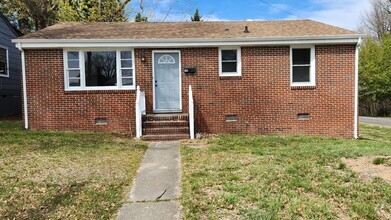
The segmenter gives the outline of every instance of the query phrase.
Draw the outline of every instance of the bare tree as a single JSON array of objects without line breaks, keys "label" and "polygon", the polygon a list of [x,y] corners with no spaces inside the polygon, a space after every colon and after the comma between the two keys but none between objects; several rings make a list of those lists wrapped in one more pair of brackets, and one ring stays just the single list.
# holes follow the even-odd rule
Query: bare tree
[{"label": "bare tree", "polygon": [[371,36],[376,38],[380,40],[383,34],[391,32],[391,16],[390,12],[391,6],[391,2],[388,0],[371,0],[371,8],[361,16],[361,25],[358,29],[367,33]]}]

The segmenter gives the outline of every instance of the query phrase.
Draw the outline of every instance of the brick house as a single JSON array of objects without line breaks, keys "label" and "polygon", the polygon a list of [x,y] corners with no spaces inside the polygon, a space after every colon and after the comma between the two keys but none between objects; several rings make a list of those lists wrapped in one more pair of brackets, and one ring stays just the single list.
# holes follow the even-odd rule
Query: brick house
[{"label": "brick house", "polygon": [[358,137],[357,114],[358,46],[363,36],[348,30],[309,20],[290,21],[201,22],[163,23],[61,23],[14,40],[22,55],[24,110],[25,129],[85,130],[126,133],[149,140],[156,139],[176,139],[193,137],[194,133],[299,134],[354,138]]}]

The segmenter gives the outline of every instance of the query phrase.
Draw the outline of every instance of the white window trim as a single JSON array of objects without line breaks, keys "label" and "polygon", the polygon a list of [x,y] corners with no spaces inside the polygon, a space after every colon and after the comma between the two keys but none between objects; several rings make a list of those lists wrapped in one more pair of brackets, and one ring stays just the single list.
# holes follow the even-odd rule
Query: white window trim
[{"label": "white window trim", "polygon": [[6,50],[6,58],[7,64],[5,72],[6,70],[6,74],[0,74],[0,78],[1,77],[9,78],[9,69],[10,71],[9,64],[9,51],[8,47],[1,45],[0,44],[0,48],[2,48]]},{"label": "white window trim", "polygon": [[[135,56],[134,49],[132,48],[70,48],[63,50],[64,70],[64,85],[65,91],[83,91],[104,90],[135,90],[136,88]],[[116,64],[117,82],[117,86],[101,86],[87,87],[85,83],[85,71],[84,52],[88,51],[116,51]],[[67,53],[69,52],[79,52],[79,58],[80,80],[80,87],[70,87],[69,85],[68,64],[68,60]],[[122,51],[132,51],[132,68],[121,68],[121,64],[120,53]],[[122,69],[133,69],[133,86],[122,86]]]},{"label": "white window trim", "polygon": [[[316,73],[315,50],[315,46],[313,45],[292,45],[290,48],[290,83],[291,87],[316,86]],[[311,61],[310,62],[310,81],[308,82],[293,82],[293,49],[311,49],[310,56]]]},{"label": "white window trim", "polygon": [[[220,47],[219,50],[219,76],[223,77],[226,76],[241,76],[242,74],[241,56],[241,47]],[[235,72],[229,72],[223,73],[222,70],[222,50],[237,50],[237,71]]]}]

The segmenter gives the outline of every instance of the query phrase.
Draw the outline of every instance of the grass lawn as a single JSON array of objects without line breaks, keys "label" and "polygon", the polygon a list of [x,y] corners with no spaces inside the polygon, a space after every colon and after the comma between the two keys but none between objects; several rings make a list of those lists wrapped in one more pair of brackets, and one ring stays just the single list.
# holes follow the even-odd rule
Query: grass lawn
[{"label": "grass lawn", "polygon": [[114,218],[125,197],[125,191],[131,184],[146,149],[146,144],[138,144],[128,138],[120,138],[109,134],[82,132],[22,131],[20,121],[0,121],[0,219],[107,219]]},{"label": "grass lawn", "polygon": [[185,218],[190,219],[318,219],[349,219],[391,219],[391,184],[380,178],[363,179],[359,174],[354,172],[341,161],[342,157],[353,158],[369,155],[391,155],[391,128],[361,125],[360,129],[362,140],[350,140],[314,137],[294,136],[261,136],[223,135],[208,140],[208,147],[194,149],[182,145],[182,177],[183,181],[181,202],[183,207],[182,211]]}]

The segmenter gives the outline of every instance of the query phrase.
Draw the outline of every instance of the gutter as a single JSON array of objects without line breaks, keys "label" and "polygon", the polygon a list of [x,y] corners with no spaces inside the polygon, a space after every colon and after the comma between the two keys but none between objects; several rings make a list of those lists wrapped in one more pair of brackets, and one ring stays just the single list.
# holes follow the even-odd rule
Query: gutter
[{"label": "gutter", "polygon": [[23,99],[24,117],[24,128],[27,129],[28,129],[28,112],[27,97],[27,93],[26,76],[25,53],[20,42],[19,44],[18,42],[17,47],[21,53],[22,69],[22,75],[23,93]]},{"label": "gutter", "polygon": [[359,67],[359,50],[362,43],[362,39],[361,36],[358,40],[356,47],[355,56],[355,82],[354,101],[354,138],[357,139],[359,138],[358,131],[358,122],[359,118],[358,113],[358,107],[359,103],[358,94],[358,89]]},{"label": "gutter", "polygon": [[312,36],[301,36],[279,37],[275,37],[271,38],[269,37],[223,38],[193,38],[143,39],[23,39],[25,38],[11,40],[14,43],[22,43],[24,48],[55,48],[74,47],[72,48],[81,47],[134,47],[138,48],[157,47],[205,47],[228,46],[236,46],[277,45],[311,44],[357,44],[359,38],[363,37],[366,35],[356,34],[350,35],[334,35]]}]

